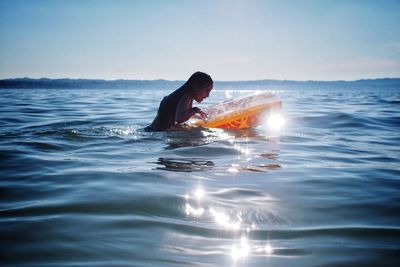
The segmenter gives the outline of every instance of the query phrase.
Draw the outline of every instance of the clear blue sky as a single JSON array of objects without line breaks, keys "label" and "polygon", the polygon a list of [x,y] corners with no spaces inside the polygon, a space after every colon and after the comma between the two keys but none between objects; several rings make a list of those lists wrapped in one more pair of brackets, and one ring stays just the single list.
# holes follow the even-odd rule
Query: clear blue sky
[{"label": "clear blue sky", "polygon": [[400,77],[400,1],[378,0],[374,1],[362,0],[269,1],[243,0],[220,1],[216,0],[169,1],[67,0],[63,1],[51,0],[0,0],[0,78],[22,77],[132,79],[186,79],[193,71],[200,70],[210,73],[215,80],[289,79],[302,80],[350,80],[362,78],[391,77]]}]

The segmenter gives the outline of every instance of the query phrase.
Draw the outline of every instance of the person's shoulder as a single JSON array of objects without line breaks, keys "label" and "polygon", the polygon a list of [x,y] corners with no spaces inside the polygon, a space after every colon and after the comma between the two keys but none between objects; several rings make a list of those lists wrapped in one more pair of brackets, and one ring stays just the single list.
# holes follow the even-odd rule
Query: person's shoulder
[{"label": "person's shoulder", "polygon": [[180,101],[185,102],[189,102],[193,100],[193,99],[192,95],[186,92],[185,93],[184,92],[180,98]]}]

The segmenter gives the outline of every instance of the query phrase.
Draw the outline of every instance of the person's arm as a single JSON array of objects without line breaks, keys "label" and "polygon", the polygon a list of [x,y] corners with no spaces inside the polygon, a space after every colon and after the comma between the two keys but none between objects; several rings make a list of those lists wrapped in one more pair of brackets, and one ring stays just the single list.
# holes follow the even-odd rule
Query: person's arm
[{"label": "person's arm", "polygon": [[179,123],[182,123],[186,121],[196,113],[205,113],[200,110],[200,109],[196,107],[192,108],[192,98],[189,94],[185,94],[180,100],[177,105],[175,117],[175,121]]}]

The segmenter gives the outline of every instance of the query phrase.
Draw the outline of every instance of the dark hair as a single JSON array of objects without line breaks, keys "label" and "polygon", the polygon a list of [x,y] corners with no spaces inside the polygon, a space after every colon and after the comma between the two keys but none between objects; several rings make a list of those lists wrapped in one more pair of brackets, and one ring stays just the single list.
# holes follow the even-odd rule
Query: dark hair
[{"label": "dark hair", "polygon": [[212,84],[213,84],[213,82],[212,78],[207,74],[199,71],[194,73],[193,73],[188,80],[184,85],[184,87],[188,88],[191,91],[195,84],[201,87],[206,87]]}]

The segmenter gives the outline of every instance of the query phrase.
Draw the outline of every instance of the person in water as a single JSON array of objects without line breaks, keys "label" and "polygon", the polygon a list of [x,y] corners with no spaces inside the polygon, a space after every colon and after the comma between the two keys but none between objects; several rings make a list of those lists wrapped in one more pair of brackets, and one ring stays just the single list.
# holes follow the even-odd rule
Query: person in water
[{"label": "person in water", "polygon": [[151,124],[144,129],[148,131],[162,131],[170,129],[174,126],[185,122],[191,118],[194,114],[198,114],[202,118],[206,120],[207,114],[197,107],[192,106],[194,100],[199,103],[209,96],[210,91],[213,89],[213,80],[208,74],[201,72],[195,72],[181,87],[172,93],[165,97],[163,99],[160,104],[157,115]]}]

